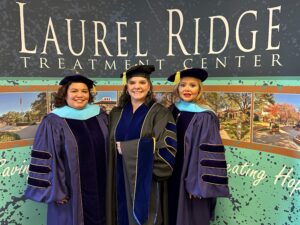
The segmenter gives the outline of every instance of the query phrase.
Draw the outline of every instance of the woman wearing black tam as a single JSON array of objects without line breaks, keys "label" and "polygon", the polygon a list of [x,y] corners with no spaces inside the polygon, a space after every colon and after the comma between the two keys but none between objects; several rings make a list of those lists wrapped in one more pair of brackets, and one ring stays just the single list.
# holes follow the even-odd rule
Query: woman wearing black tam
[{"label": "woman wearing black tam", "polygon": [[44,117],[37,131],[32,149],[27,188],[25,192],[26,197],[35,201],[48,203],[48,210],[47,225],[106,225],[105,211],[106,164],[108,144],[108,130],[107,126],[108,120],[107,115],[101,110],[99,106],[92,105],[93,97],[92,88],[95,86],[93,81],[81,75],[73,75],[66,77],[60,81],[60,87],[56,93],[54,103],[55,109],[50,113]]},{"label": "woman wearing black tam", "polygon": [[154,100],[150,78],[150,74],[154,71],[154,66],[146,65],[138,65],[130,68],[125,72],[120,75],[126,84],[119,100],[119,105],[110,112],[110,138],[109,167],[109,177],[107,189],[107,225],[121,225],[152,224],[168,224],[167,217],[167,196],[166,181],[172,173],[176,150],[176,128],[174,120],[170,111]]},{"label": "woman wearing black tam", "polygon": [[208,225],[213,216],[216,201],[216,197],[229,197],[227,169],[225,158],[225,150],[219,132],[219,122],[217,117],[210,107],[206,103],[203,98],[203,83],[206,79],[208,75],[205,70],[197,68],[193,68],[176,72],[167,79],[175,83],[174,94],[177,100],[171,108],[172,114],[176,120],[178,145],[173,174],[170,179],[168,184],[169,204],[169,224],[176,225]]}]

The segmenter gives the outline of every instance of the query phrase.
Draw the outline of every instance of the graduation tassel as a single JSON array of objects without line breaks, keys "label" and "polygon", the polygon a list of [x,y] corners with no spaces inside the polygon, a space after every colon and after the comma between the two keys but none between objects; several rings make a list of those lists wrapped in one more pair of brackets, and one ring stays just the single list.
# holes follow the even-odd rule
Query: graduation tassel
[{"label": "graduation tassel", "polygon": [[97,92],[96,87],[97,86],[93,85],[92,92],[94,96],[95,96]]},{"label": "graduation tassel", "polygon": [[180,80],[180,71],[177,71],[175,77],[174,82],[175,84],[179,84]]},{"label": "graduation tassel", "polygon": [[127,82],[126,77],[126,72],[123,72],[122,80],[122,84],[125,85],[126,85]]},{"label": "graduation tassel", "polygon": [[156,145],[156,139],[157,138],[153,137],[153,153],[155,153]]}]

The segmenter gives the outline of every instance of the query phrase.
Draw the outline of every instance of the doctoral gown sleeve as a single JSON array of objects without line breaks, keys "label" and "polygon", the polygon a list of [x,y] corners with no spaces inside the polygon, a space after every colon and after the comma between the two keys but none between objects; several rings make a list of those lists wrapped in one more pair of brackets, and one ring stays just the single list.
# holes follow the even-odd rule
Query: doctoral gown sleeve
[{"label": "doctoral gown sleeve", "polygon": [[225,156],[225,149],[222,143],[219,131],[219,125],[218,118],[212,113],[202,113],[203,115],[197,117],[197,121],[193,125],[192,133],[186,133],[186,136],[189,136],[190,143],[186,145],[186,147],[188,154],[188,165],[185,177],[185,183],[186,191],[191,194],[200,198],[221,197],[228,197],[229,195],[227,171]]},{"label": "doctoral gown sleeve", "polygon": [[31,160],[29,168],[28,184],[24,196],[35,201],[49,203],[67,199],[69,195],[67,185],[66,186],[65,168],[62,149],[64,145],[62,127],[57,124],[52,116],[47,115],[42,121],[38,128],[34,141],[31,154]]},{"label": "doctoral gown sleeve", "polygon": [[176,127],[174,119],[170,111],[165,109],[159,111],[154,122],[155,123],[154,127],[155,139],[155,147],[154,158],[153,171],[154,177],[159,180],[164,180],[171,176],[173,169],[177,148]]}]

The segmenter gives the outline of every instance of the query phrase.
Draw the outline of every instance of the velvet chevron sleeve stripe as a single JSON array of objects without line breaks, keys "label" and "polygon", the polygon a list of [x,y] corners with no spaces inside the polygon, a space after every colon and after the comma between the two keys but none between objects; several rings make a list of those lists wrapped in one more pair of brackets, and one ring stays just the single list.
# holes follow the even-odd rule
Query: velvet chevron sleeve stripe
[{"label": "velvet chevron sleeve stripe", "polygon": [[166,130],[170,131],[176,134],[176,125],[173,123],[172,122],[168,122],[166,126]]},{"label": "velvet chevron sleeve stripe", "polygon": [[33,164],[31,163],[29,167],[29,171],[35,173],[48,174],[51,170],[52,169],[48,166],[40,165]]},{"label": "velvet chevron sleeve stripe", "polygon": [[176,153],[177,149],[177,143],[176,139],[175,139],[171,137],[167,136],[165,139],[165,142],[167,146],[167,148],[173,148],[173,149]]},{"label": "velvet chevron sleeve stripe", "polygon": [[225,151],[225,149],[223,145],[217,144],[211,144],[203,143],[202,145],[201,143],[200,150],[209,152],[214,153],[224,153]]},{"label": "velvet chevron sleeve stripe", "polygon": [[46,151],[42,151],[33,149],[31,153],[31,157],[39,159],[43,159],[48,160],[46,159],[51,159],[52,155],[48,152]]},{"label": "velvet chevron sleeve stripe", "polygon": [[167,149],[169,148],[162,148],[160,149],[159,150],[159,154],[173,169],[173,167],[175,163],[175,156]]},{"label": "velvet chevron sleeve stripe", "polygon": [[206,174],[202,175],[203,182],[204,181],[211,184],[216,185],[227,185],[228,183],[228,177],[226,176],[219,176],[211,174]]},{"label": "velvet chevron sleeve stripe", "polygon": [[34,178],[32,177],[28,177],[28,184],[35,187],[40,188],[47,188],[51,185],[50,181],[41,179]]},{"label": "velvet chevron sleeve stripe", "polygon": [[227,164],[225,160],[208,159],[207,159],[202,159],[204,160],[201,160],[200,164],[203,166],[213,168],[225,169],[227,168]]}]

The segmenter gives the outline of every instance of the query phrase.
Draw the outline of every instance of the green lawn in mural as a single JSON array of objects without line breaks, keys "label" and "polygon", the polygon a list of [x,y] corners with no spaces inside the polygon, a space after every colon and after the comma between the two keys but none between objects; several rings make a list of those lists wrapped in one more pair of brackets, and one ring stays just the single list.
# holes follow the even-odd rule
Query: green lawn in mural
[{"label": "green lawn in mural", "polygon": [[300,151],[300,94],[273,94],[257,93],[255,95],[254,106],[253,129],[253,142],[254,142],[272,145],[289,149],[290,150],[296,150]]},{"label": "green lawn in mural", "polygon": [[43,117],[47,112],[47,107],[46,92],[38,92],[26,93],[22,92],[20,93],[1,93],[0,96],[0,142],[7,142],[19,140],[24,139],[30,139],[34,137],[37,127],[39,123]]}]

